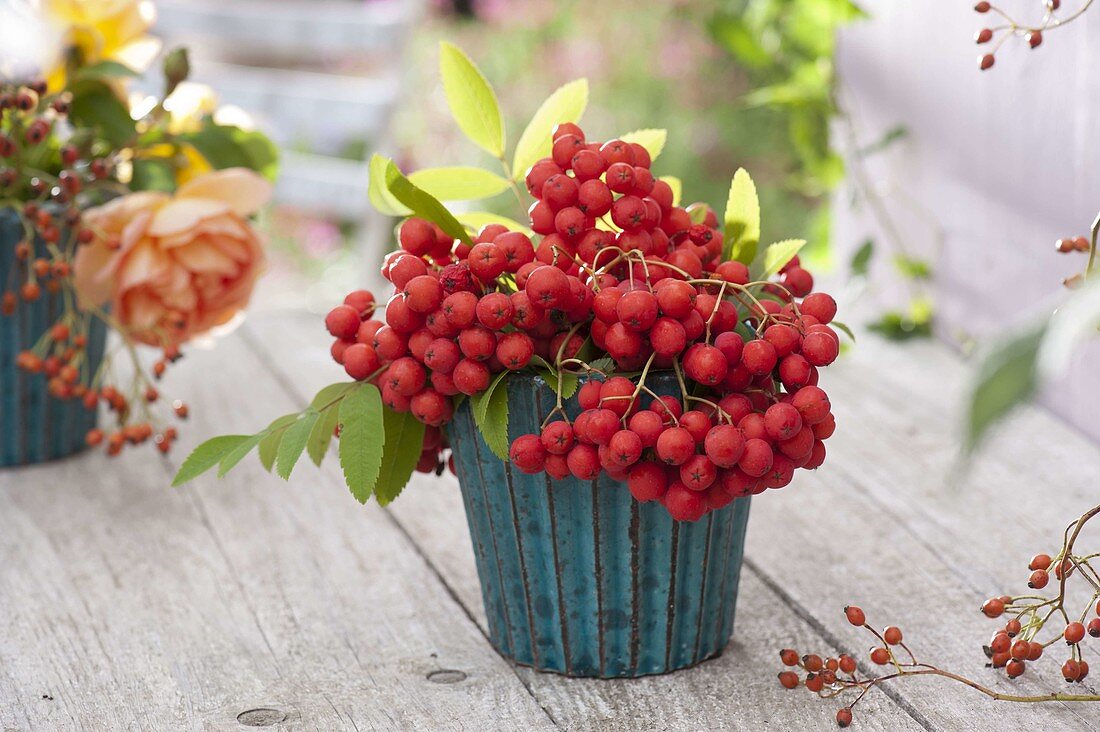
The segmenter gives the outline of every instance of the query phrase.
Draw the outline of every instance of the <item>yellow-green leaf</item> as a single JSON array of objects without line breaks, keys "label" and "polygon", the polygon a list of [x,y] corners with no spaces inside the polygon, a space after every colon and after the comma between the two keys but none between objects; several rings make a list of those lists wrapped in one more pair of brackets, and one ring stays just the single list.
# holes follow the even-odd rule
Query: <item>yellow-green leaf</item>
[{"label": "yellow-green leaf", "polygon": [[455,215],[457,220],[475,233],[485,226],[491,224],[500,224],[512,231],[519,231],[529,236],[533,235],[532,230],[526,225],[506,217],[487,212],[463,212]]},{"label": "yellow-green leaf", "polygon": [[495,157],[502,158],[505,147],[504,122],[495,93],[479,69],[458,47],[443,41],[440,45],[440,69],[444,90],[453,116],[457,124],[469,139]]},{"label": "yellow-green leaf", "polygon": [[736,173],[731,183],[724,219],[726,255],[724,259],[733,259],[749,265],[755,258],[760,236],[760,207],[755,185],[747,172],[742,167]]},{"label": "yellow-green leaf", "polygon": [[678,177],[672,176],[662,176],[658,179],[668,184],[672,190],[674,206],[679,205],[682,195],[682,181]]},{"label": "yellow-green leaf", "polygon": [[376,210],[385,215],[399,217],[404,217],[411,214],[411,210],[396,199],[386,186],[386,170],[389,159],[384,156],[375,153],[369,163],[369,173],[368,198]]},{"label": "yellow-green leaf", "polygon": [[642,129],[627,133],[621,136],[620,139],[626,142],[636,143],[642,145],[650,154],[651,160],[655,160],[660,154],[666,142],[667,136],[667,130],[650,128],[651,129]]},{"label": "yellow-green leaf", "polygon": [[750,274],[754,280],[766,280],[773,276],[797,254],[806,244],[806,240],[796,239],[790,239],[770,244],[756,259],[750,268]]},{"label": "yellow-green leaf", "polygon": [[339,456],[346,483],[355,498],[361,503],[365,503],[373,491],[379,474],[384,446],[383,408],[379,389],[372,384],[362,383],[344,397],[340,404],[339,412],[341,428],[339,450]]},{"label": "yellow-green leaf", "polygon": [[510,184],[508,180],[496,174],[478,167],[467,166],[425,168],[412,173],[407,177],[414,185],[441,201],[477,200],[492,197],[506,190]]},{"label": "yellow-green leaf", "polygon": [[462,240],[468,244],[472,243],[465,229],[441,202],[412,183],[401,172],[393,161],[376,154],[370,163],[374,167],[374,158],[381,158],[385,161],[382,170],[385,187],[401,204],[411,209],[412,213],[437,224],[450,236]]},{"label": "yellow-green leaf", "polygon": [[524,178],[528,169],[536,162],[550,154],[552,146],[551,134],[556,125],[566,122],[576,123],[581,119],[588,101],[588,79],[581,78],[570,82],[560,87],[543,102],[526,127],[517,144],[513,159],[512,172],[515,179],[520,180]]}]

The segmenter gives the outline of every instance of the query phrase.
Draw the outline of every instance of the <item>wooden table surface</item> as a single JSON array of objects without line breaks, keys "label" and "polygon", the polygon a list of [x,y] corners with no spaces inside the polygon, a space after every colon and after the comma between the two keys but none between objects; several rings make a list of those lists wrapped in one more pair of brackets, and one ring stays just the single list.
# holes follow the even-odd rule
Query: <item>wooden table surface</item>
[{"label": "wooden table surface", "polygon": [[[278,415],[301,408],[314,389],[343,375],[327,357],[327,341],[317,316],[273,313],[257,316],[211,351],[196,350],[166,381],[164,391],[187,398],[193,411],[179,450],[163,461],[146,449],[114,462],[98,453],[0,473],[0,730],[241,730],[262,725],[281,730],[831,730],[837,703],[778,686],[778,648],[866,656],[869,640],[846,623],[840,609],[849,602],[863,606],[873,624],[899,624],[920,659],[967,674],[999,689],[1037,692],[1064,688],[1055,661],[1037,664],[1015,683],[986,668],[981,646],[996,626],[975,611],[989,595],[1023,591],[1029,556],[1053,547],[1065,524],[1095,503],[1100,451],[1045,413],[1031,408],[1019,412],[965,475],[957,468],[956,412],[967,374],[957,358],[931,342],[895,347],[867,336],[825,376],[839,422],[825,467],[753,502],[733,641],[720,658],[672,675],[617,681],[568,679],[511,666],[490,647],[461,499],[454,478],[417,478],[389,509],[357,505],[344,487],[334,459],[319,470],[303,460],[289,485],[263,471],[253,457],[222,481],[206,476],[181,489],[167,488],[176,466],[193,444],[214,434],[257,431]],[[915,679],[869,694],[856,710],[857,730],[1100,729],[1100,706],[997,704],[961,686],[937,679]]]}]

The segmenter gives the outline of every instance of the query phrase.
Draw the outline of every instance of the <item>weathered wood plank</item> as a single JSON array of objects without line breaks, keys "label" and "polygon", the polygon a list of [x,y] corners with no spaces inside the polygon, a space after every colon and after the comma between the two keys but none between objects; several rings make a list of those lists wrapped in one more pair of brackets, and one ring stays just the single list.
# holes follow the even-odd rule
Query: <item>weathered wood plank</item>
[{"label": "weathered wood plank", "polygon": [[[649,729],[758,729],[766,723],[781,729],[829,728],[837,706],[808,699],[805,692],[785,692],[775,681],[778,648],[790,646],[826,650],[829,643],[787,608],[784,600],[765,585],[758,573],[747,568],[743,574],[734,640],[721,658],[673,675],[621,681],[570,679],[517,667],[517,672],[559,725],[571,729],[632,730],[642,727]],[[458,490],[454,480],[417,475],[401,497],[389,509],[409,538],[414,541],[483,629],[486,625],[475,566]],[[303,401],[310,391],[339,378],[341,371],[329,358],[318,318],[309,315],[252,318],[245,329],[264,360],[283,370],[287,387]],[[865,724],[871,729],[921,729],[920,725],[890,699],[878,694],[868,695]]]},{"label": "weathered wood plank", "polygon": [[[288,715],[280,730],[491,729],[504,718],[527,730],[554,725],[409,543],[377,507],[359,509],[349,500],[334,464],[287,487],[249,463],[221,483],[207,477],[180,491],[166,488],[173,468],[145,454],[113,463],[98,454],[0,475],[0,728],[53,731],[74,729],[237,730],[239,713],[268,706]],[[228,339],[214,352],[197,352],[165,388],[189,394],[195,416],[182,449],[210,434],[259,427],[272,412],[288,412],[293,406],[239,339]],[[427,678],[443,668],[466,674],[457,684],[435,683]]]}]

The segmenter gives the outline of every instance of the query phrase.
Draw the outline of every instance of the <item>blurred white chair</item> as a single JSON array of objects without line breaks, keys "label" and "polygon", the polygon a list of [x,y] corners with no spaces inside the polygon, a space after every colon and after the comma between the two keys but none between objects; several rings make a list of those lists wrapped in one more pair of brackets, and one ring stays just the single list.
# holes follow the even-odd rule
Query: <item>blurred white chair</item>
[{"label": "blurred white chair", "polygon": [[386,145],[386,129],[401,86],[400,64],[408,35],[421,10],[421,0],[158,0],[157,31],[169,45],[186,45],[191,49],[192,80],[210,85],[225,102],[245,109],[281,148],[281,172],[276,191],[277,202],[371,228],[372,214],[367,197],[369,152]]}]

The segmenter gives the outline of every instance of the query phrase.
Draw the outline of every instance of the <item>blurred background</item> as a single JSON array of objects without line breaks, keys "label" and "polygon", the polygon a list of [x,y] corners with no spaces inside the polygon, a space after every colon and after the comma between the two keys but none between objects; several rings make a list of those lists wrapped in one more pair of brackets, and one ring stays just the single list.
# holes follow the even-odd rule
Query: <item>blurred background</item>
[{"label": "blurred background", "polygon": [[[544,97],[564,82],[584,76],[592,85],[584,129],[600,140],[645,126],[670,130],[658,169],[683,181],[685,201],[702,200],[721,210],[734,169],[747,167],[761,189],[764,239],[806,238],[810,265],[841,297],[853,327],[898,341],[935,336],[966,354],[992,335],[1057,307],[1063,278],[1083,268],[1083,261],[1053,252],[1052,241],[1085,234],[1100,205],[1100,52],[1100,9],[1046,34],[1043,45],[1031,51],[1023,38],[1008,39],[991,70],[979,72],[973,34],[997,19],[974,13],[970,3],[906,3],[872,0],[672,0],[668,2],[507,0],[158,0],[157,31],[167,43],[191,45],[195,78],[252,115],[251,123],[271,134],[283,151],[277,205],[264,222],[276,252],[263,306],[325,310],[347,289],[378,283],[377,264],[393,244],[392,221],[370,211],[366,160],[376,150],[394,157],[407,173],[423,166],[487,163],[451,121],[438,79],[438,42],[444,38],[466,50],[496,87],[513,141]],[[1046,399],[1056,412],[1099,439],[1100,392],[1094,374],[1100,351],[1092,345]],[[1043,0],[1006,0],[1000,5],[1023,22],[1041,22]],[[509,195],[477,207],[520,219]]]}]

